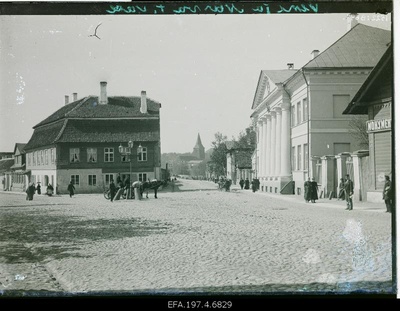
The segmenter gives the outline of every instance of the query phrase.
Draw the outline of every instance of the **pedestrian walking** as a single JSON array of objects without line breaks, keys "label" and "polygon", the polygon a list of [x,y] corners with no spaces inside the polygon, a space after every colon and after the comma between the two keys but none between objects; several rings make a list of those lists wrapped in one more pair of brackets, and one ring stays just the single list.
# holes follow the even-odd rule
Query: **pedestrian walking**
[{"label": "pedestrian walking", "polygon": [[345,199],[347,203],[347,207],[346,210],[353,210],[353,198],[354,184],[352,180],[350,178],[349,174],[347,174],[345,180],[344,187],[345,195]]},{"label": "pedestrian walking", "polygon": [[251,183],[251,185],[253,193],[255,193],[257,189],[257,183],[255,179],[253,179]]},{"label": "pedestrian walking", "polygon": [[260,182],[258,178],[256,178],[256,185],[258,191],[260,188]]},{"label": "pedestrian walking", "polygon": [[308,203],[311,199],[311,184],[310,177],[308,177],[308,178],[304,183],[304,198],[306,203]]},{"label": "pedestrian walking", "polygon": [[392,183],[389,176],[387,175],[385,175],[385,182],[383,190],[383,199],[385,203],[387,210],[385,211],[391,213],[392,211]]},{"label": "pedestrian walking", "polygon": [[245,183],[244,189],[248,190],[249,188],[250,190],[250,182],[248,178],[246,178]]},{"label": "pedestrian walking", "polygon": [[117,191],[117,188],[113,180],[112,179],[109,186],[110,192],[110,199],[112,203],[113,201],[113,200]]},{"label": "pedestrian walking", "polygon": [[345,181],[342,177],[340,180],[339,189],[338,200],[344,200],[345,198],[345,191],[344,189]]},{"label": "pedestrian walking", "polygon": [[243,191],[245,181],[244,181],[242,177],[239,182],[241,188]]},{"label": "pedestrian walking", "polygon": [[312,178],[310,184],[310,199],[312,203],[315,203],[315,199],[316,201],[318,198],[318,185],[314,178]]},{"label": "pedestrian walking", "polygon": [[67,188],[68,192],[69,192],[70,198],[72,198],[74,194],[75,188],[72,181],[71,180]]},{"label": "pedestrian walking", "polygon": [[36,190],[38,195],[42,194],[41,193],[41,186],[39,181],[37,184]]},{"label": "pedestrian walking", "polygon": [[33,200],[34,195],[35,191],[35,187],[33,182],[30,182],[26,190],[27,196],[26,195],[26,200]]}]

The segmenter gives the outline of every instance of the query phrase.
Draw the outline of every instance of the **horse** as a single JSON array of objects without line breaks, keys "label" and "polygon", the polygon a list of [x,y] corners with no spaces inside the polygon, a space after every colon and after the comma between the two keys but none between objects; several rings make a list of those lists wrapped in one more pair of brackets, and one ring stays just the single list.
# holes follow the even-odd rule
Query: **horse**
[{"label": "horse", "polygon": [[148,198],[148,194],[149,190],[154,190],[154,197],[157,198],[157,191],[160,186],[164,184],[164,182],[156,179],[152,179],[154,180],[145,181],[143,182],[137,181],[132,184],[132,188],[139,188],[140,194],[142,197],[143,195],[143,193],[146,192],[146,198]]}]

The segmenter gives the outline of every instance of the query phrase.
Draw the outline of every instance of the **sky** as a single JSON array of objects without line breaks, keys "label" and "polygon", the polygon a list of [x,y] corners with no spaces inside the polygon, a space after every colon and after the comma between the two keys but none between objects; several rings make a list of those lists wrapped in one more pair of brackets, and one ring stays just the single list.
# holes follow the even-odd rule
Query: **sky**
[{"label": "sky", "polygon": [[[250,14],[246,15],[140,15],[20,16],[0,16],[0,152],[13,151],[15,143],[27,143],[32,135],[34,126],[64,105],[64,96],[77,92],[79,98],[100,94],[100,81],[107,81],[107,92],[109,96],[139,96],[144,89],[148,97],[161,103],[161,152],[191,152],[195,145],[198,132],[206,149],[210,149],[215,133],[219,132],[232,139],[251,124],[251,107],[261,70],[287,69],[287,63],[294,63],[296,69],[300,68],[310,60],[312,50],[324,50],[345,34],[347,27],[346,14],[297,14],[275,15]],[[390,30],[391,20],[390,15],[387,22],[365,21],[361,23]],[[96,33],[101,39],[90,36],[101,22]]]}]

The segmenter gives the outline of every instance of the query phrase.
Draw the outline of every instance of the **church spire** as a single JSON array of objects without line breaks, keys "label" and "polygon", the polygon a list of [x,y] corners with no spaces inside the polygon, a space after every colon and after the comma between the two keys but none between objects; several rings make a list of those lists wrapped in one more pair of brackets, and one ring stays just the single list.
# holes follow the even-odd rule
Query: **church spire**
[{"label": "church spire", "polygon": [[201,141],[200,135],[198,132],[198,136],[197,139],[196,144],[193,149],[193,153],[192,154],[197,157],[197,158],[201,160],[205,159],[205,149]]}]

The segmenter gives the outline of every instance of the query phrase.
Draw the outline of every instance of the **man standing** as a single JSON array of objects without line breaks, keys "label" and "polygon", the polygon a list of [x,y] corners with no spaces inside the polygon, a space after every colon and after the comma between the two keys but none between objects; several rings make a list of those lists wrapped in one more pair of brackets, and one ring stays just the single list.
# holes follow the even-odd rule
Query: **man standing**
[{"label": "man standing", "polygon": [[392,182],[390,181],[390,177],[387,175],[385,175],[385,182],[383,192],[383,199],[385,202],[387,210],[386,212],[392,213]]},{"label": "man standing", "polygon": [[112,179],[109,186],[110,192],[110,199],[112,203],[113,201],[113,200],[117,191],[117,189],[115,185],[113,180]]},{"label": "man standing", "polygon": [[353,208],[353,202],[352,200],[353,196],[354,184],[352,180],[350,178],[349,174],[347,174],[346,177],[344,185],[345,197],[346,203],[347,201],[347,206],[346,210],[352,210]]}]

